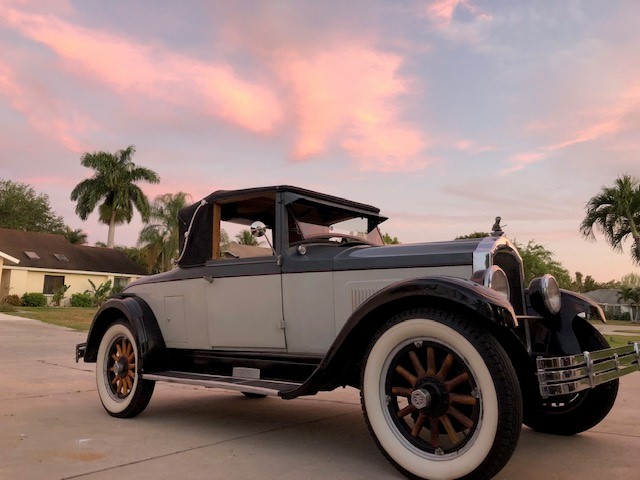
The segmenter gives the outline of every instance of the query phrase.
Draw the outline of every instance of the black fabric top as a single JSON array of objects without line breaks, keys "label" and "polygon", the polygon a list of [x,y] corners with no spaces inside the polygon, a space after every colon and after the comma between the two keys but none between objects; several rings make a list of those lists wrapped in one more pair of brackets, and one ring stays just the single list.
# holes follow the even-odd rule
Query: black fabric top
[{"label": "black fabric top", "polygon": [[[387,219],[379,214],[380,210],[373,206],[293,186],[282,185],[235,190],[219,190],[212,193],[200,201],[180,210],[178,215],[180,252],[184,252],[178,263],[183,267],[201,265],[211,258],[213,238],[213,204],[223,204],[222,220],[238,217],[238,212],[232,209],[225,213],[224,204],[246,201],[245,209],[251,212],[245,213],[253,220],[260,220],[273,229],[275,219],[266,217],[266,212],[260,207],[264,204],[263,199],[275,199],[276,193],[281,192],[287,193],[292,201],[298,198],[305,198],[325,204],[334,205],[349,210],[354,210],[371,217],[376,217],[376,224]],[[191,226],[189,238],[185,236]],[[188,240],[188,246],[184,248],[184,242]]]}]

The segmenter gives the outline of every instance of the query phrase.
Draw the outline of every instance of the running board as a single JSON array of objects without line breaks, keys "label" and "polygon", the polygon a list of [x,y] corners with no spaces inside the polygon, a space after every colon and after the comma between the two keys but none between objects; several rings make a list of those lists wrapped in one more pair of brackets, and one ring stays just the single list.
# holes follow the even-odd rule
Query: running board
[{"label": "running board", "polygon": [[280,396],[281,393],[298,388],[302,384],[296,383],[237,377],[204,374],[173,371],[165,371],[152,374],[143,374],[142,378],[146,380],[159,381],[202,386],[212,388],[221,388],[243,392],[273,396]]}]

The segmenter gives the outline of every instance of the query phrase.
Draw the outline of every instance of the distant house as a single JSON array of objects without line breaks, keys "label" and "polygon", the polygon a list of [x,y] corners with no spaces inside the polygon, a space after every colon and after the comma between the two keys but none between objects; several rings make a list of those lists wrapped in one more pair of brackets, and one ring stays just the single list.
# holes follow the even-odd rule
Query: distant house
[{"label": "distant house", "polygon": [[605,309],[612,311],[617,314],[625,313],[627,312],[631,315],[631,307],[624,301],[618,299],[619,289],[597,289],[584,294],[589,297]]},{"label": "distant house", "polygon": [[89,280],[98,285],[110,280],[114,288],[122,288],[134,280],[147,274],[142,268],[118,250],[99,247],[72,245],[64,236],[0,228],[0,300],[11,293],[20,296],[28,292],[41,292],[50,299],[54,291],[63,285],[70,287],[66,294],[66,304],[73,293],[81,293],[91,288]]},{"label": "distant house", "polygon": [[241,258],[256,257],[269,256],[273,255],[273,251],[269,248],[239,244],[235,242],[231,242],[226,246],[226,250],[223,251],[223,258]]}]

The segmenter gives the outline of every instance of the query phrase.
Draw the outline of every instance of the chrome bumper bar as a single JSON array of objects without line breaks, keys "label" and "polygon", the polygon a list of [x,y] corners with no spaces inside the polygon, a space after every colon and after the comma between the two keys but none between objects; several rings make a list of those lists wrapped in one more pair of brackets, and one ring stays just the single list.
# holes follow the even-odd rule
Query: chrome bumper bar
[{"label": "chrome bumper bar", "polygon": [[79,360],[79,359],[84,357],[86,350],[86,343],[76,344],[75,355],[75,360],[77,364]]},{"label": "chrome bumper bar", "polygon": [[635,371],[640,371],[640,342],[630,342],[627,346],[612,348],[591,352],[586,352],[576,355],[557,357],[537,357],[536,362],[540,393],[543,398],[574,393],[600,385]]}]

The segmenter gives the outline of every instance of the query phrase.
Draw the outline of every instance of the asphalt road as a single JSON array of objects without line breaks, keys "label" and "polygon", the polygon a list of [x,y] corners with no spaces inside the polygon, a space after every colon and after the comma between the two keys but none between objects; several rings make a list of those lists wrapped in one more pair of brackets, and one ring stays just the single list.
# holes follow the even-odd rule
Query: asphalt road
[{"label": "asphalt road", "polygon": [[[0,314],[0,479],[104,479],[144,477],[158,479],[372,479],[404,478],[391,467],[377,450],[367,431],[361,414],[357,390],[345,389],[291,401],[273,398],[249,399],[235,392],[159,384],[148,408],[138,418],[125,420],[111,418],[102,408],[95,389],[94,364],[74,363],[74,345],[85,340],[85,334],[28,320]],[[524,428],[515,455],[497,478],[518,480],[559,479],[631,479],[640,477],[640,372],[623,378],[617,403],[608,418],[588,432],[569,438],[540,434]]]}]

